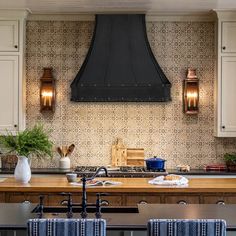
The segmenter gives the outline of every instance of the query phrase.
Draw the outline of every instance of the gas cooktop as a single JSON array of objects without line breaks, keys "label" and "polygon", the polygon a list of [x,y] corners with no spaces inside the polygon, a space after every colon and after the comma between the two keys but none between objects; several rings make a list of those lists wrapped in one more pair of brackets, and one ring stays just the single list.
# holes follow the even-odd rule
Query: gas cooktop
[{"label": "gas cooktop", "polygon": [[[156,177],[160,175],[164,175],[168,174],[165,169],[157,170],[149,170],[145,167],[141,166],[123,166],[119,167],[108,167],[108,173],[109,177],[152,177]],[[85,175],[87,177],[92,176],[95,171],[100,167],[97,166],[77,166],[75,170],[75,171],[78,175],[79,176]],[[101,175],[102,177],[102,172]]]}]

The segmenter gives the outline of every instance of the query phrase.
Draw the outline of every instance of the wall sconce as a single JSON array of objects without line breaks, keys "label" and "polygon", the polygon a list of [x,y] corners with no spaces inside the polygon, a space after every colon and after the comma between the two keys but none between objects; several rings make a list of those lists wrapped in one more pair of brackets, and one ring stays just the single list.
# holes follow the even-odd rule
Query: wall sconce
[{"label": "wall sconce", "polygon": [[52,68],[43,68],[44,72],[42,77],[40,80],[41,84],[40,89],[40,111],[54,111],[55,105],[55,80],[52,75]]},{"label": "wall sconce", "polygon": [[191,69],[189,68],[187,73],[187,77],[184,81],[184,88],[183,96],[184,108],[184,112],[187,114],[197,114],[199,111],[199,80],[196,75],[196,69]]}]

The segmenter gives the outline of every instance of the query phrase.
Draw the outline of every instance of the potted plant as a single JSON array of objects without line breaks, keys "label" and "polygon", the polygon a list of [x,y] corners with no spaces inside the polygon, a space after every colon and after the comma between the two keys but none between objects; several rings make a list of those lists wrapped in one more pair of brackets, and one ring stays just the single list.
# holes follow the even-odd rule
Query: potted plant
[{"label": "potted plant", "polygon": [[48,156],[52,157],[52,148],[53,144],[49,139],[47,132],[44,129],[42,125],[37,124],[32,128],[25,129],[24,131],[19,132],[15,135],[10,132],[7,133],[7,135],[0,135],[0,145],[6,149],[10,153],[15,153],[18,157],[18,161],[15,170],[14,175],[16,180],[22,183],[28,183],[31,178],[31,170],[29,165],[28,158],[33,155],[39,157]]},{"label": "potted plant", "polygon": [[224,154],[224,157],[228,171],[236,171],[236,153],[234,152],[232,153],[228,153]]}]

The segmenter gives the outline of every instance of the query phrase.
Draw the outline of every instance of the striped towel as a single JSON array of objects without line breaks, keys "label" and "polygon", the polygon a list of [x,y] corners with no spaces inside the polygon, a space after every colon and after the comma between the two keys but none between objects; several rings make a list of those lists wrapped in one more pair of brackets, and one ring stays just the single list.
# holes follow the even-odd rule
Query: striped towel
[{"label": "striped towel", "polygon": [[148,223],[148,236],[226,236],[226,223],[224,220],[212,219],[199,219],[195,220],[169,219],[151,219]]},{"label": "striped towel", "polygon": [[106,236],[106,221],[102,219],[30,219],[27,224],[28,228],[28,236]]}]

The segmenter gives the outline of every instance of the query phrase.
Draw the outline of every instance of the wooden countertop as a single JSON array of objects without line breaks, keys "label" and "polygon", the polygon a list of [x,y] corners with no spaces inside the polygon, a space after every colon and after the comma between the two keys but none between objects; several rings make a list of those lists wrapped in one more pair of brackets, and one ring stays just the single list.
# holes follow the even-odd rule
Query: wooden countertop
[{"label": "wooden countertop", "polygon": [[[107,178],[110,180],[122,182],[122,184],[114,186],[91,186],[87,188],[87,192],[135,192],[151,192],[160,193],[164,192],[179,193],[188,193],[207,192],[211,193],[216,192],[236,192],[236,178],[199,178],[189,179],[189,184],[187,187],[175,186],[172,187],[152,185],[148,183],[149,178]],[[15,181],[14,177],[11,177],[0,183],[0,192],[60,192],[64,191],[69,192],[81,192],[81,187],[72,185],[67,182],[66,177],[32,177],[30,183],[26,184],[21,184]]]}]

